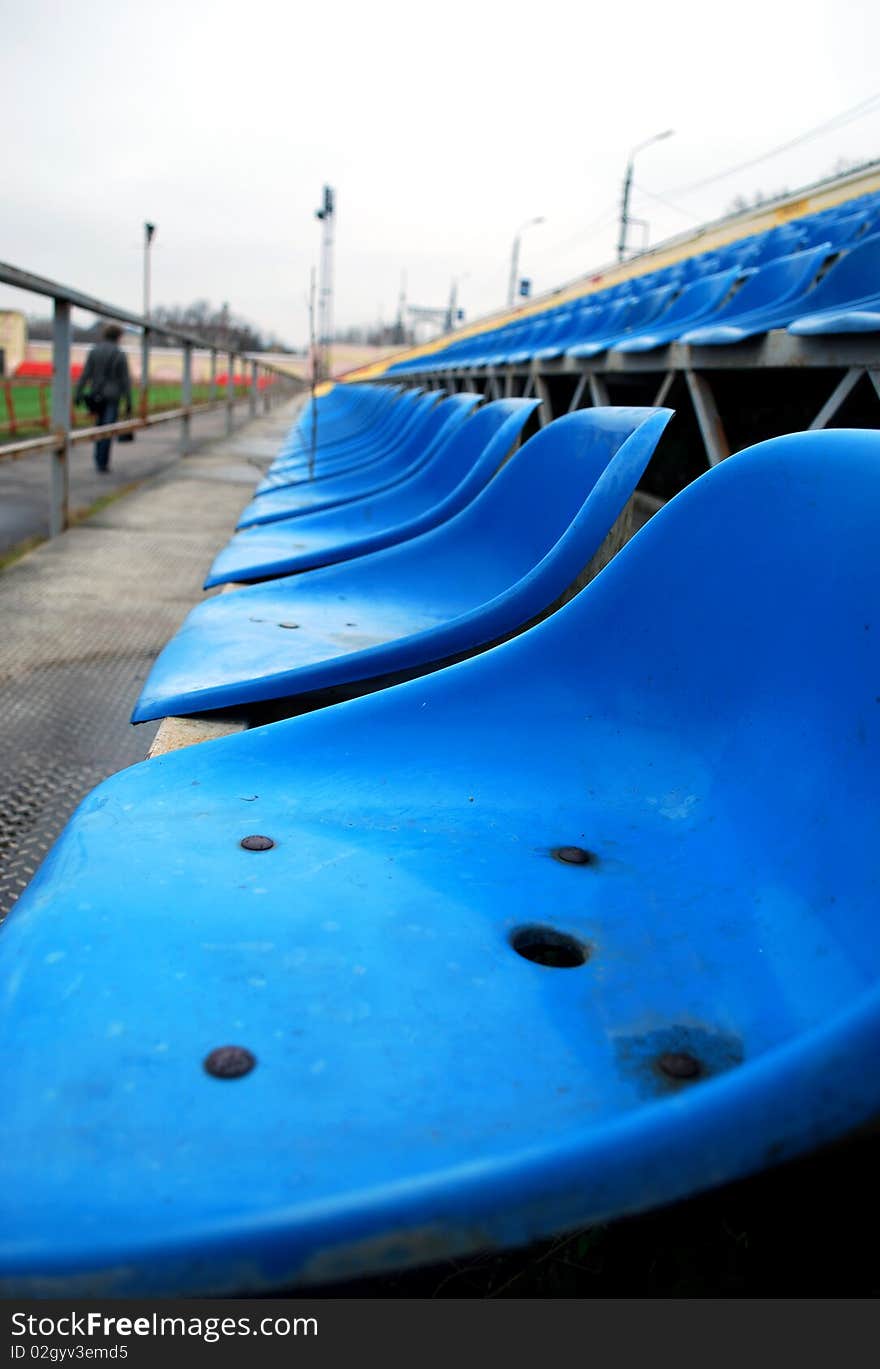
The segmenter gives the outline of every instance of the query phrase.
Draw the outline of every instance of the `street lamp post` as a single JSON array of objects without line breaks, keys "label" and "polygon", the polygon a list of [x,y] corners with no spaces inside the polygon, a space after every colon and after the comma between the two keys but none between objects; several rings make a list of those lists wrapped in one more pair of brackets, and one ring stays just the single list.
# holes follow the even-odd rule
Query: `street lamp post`
[{"label": "street lamp post", "polygon": [[634,158],[636,153],[649,146],[673,135],[674,130],[668,129],[646,140],[632,149],[628,160],[623,188],[617,256],[619,261],[623,261],[626,253],[626,243],[628,226],[630,221],[629,208],[629,202],[632,184]]},{"label": "street lamp post", "polygon": [[[143,315],[146,320],[150,320],[151,310],[151,245],[157,226],[150,222],[144,222],[143,291]],[[146,419],[149,402],[150,330],[146,324],[142,330],[141,343],[141,389],[140,400],[141,418]]]},{"label": "street lamp post", "polygon": [[527,221],[518,229],[513,241],[508,292],[508,307],[512,308],[515,302],[517,282],[519,271],[519,263],[521,240],[522,233],[528,228],[537,225],[545,223],[544,216],[538,216]]},{"label": "street lamp post", "polygon": [[458,308],[458,287],[461,282],[469,277],[470,273],[466,272],[453,278],[451,283],[449,301],[447,308],[445,323],[445,331],[450,332],[454,330],[457,322]]},{"label": "street lamp post", "polygon": [[144,222],[144,229],[143,287],[143,313],[146,318],[150,318],[151,302],[151,245],[156,229],[156,225],[150,222]]}]

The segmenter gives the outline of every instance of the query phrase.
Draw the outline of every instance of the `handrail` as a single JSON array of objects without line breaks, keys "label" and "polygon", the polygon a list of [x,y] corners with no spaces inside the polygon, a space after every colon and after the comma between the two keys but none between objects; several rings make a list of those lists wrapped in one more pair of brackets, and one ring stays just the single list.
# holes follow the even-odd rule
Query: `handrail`
[{"label": "handrail", "polygon": [[[58,282],[18,268],[8,263],[0,262],[0,282],[33,293],[64,301],[72,307],[79,308],[102,317],[129,324],[192,346],[220,351],[228,351],[225,346],[212,345],[196,335],[155,321],[145,316],[113,306]],[[237,351],[235,355],[245,355]]]},{"label": "handrail", "polygon": [[[0,261],[0,283],[53,299],[53,374],[51,416],[53,431],[44,436],[0,445],[0,461],[43,451],[51,453],[49,508],[50,537],[58,534],[69,525],[69,452],[73,445],[178,419],[181,425],[181,455],[190,452],[190,423],[192,415],[224,407],[227,435],[233,431],[234,405],[246,399],[251,417],[257,414],[261,373],[273,379],[263,390],[263,410],[268,413],[276,380],[287,383],[278,386],[281,398],[301,383],[282,366],[228,343],[212,343],[192,333],[109,304],[66,285]],[[105,425],[80,428],[71,427],[71,359],[73,307],[141,329],[141,416]],[[174,409],[148,414],[150,340],[154,334],[183,345],[182,404]],[[192,364],[195,349],[211,353],[210,401],[192,404]],[[219,354],[229,357],[224,396],[217,399],[216,364]],[[246,396],[235,396],[236,363],[251,370]]]}]

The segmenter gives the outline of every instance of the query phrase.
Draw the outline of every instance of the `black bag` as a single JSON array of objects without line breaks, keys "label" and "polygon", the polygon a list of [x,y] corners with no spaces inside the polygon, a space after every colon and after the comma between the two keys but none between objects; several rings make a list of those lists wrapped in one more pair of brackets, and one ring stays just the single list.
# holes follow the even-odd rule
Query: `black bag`
[{"label": "black bag", "polygon": [[117,439],[117,443],[130,443],[135,441],[135,431],[129,431],[118,434]]}]

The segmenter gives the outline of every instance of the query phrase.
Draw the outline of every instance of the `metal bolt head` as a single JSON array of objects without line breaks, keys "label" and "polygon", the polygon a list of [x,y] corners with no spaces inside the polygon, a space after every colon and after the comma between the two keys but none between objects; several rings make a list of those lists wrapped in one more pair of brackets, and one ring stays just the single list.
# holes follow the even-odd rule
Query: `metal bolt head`
[{"label": "metal bolt head", "polygon": [[243,849],[250,851],[265,851],[273,848],[275,844],[274,840],[267,836],[257,834],[253,834],[245,837],[241,840],[240,844]]},{"label": "metal bolt head", "polygon": [[587,865],[595,863],[596,858],[594,854],[588,850],[578,846],[567,845],[556,848],[552,854],[562,863],[578,865]]},{"label": "metal bolt head", "polygon": [[669,1078],[675,1080],[690,1080],[698,1077],[701,1073],[701,1066],[699,1060],[691,1054],[684,1052],[666,1052],[659,1057],[657,1063],[661,1072]]},{"label": "metal bolt head", "polygon": [[206,1072],[213,1077],[224,1079],[239,1078],[253,1070],[257,1062],[255,1057],[247,1048],[231,1045],[214,1049],[205,1058],[203,1064]]}]

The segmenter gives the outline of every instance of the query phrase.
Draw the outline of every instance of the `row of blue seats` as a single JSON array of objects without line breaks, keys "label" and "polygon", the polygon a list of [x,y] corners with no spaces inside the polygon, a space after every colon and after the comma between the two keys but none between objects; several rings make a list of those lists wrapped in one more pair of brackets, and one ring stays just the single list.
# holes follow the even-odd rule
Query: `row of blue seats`
[{"label": "row of blue seats", "polygon": [[387,374],[440,372],[459,367],[474,369],[525,364],[563,358],[590,358],[607,351],[646,353],[676,341],[702,347],[727,346],[784,326],[797,335],[817,335],[880,330],[880,193],[775,228],[509,323],[495,329],[448,343],[438,353],[394,363]]},{"label": "row of blue seats", "polygon": [[111,778],[86,799],[1,932],[9,975],[0,1003],[5,1068],[0,1290],[8,1296],[256,1293],[510,1244],[672,1200],[820,1144],[879,1109],[880,943],[876,913],[880,743],[880,567],[874,552],[880,433],[836,431],[781,437],[731,457],[675,497],[576,595],[569,592],[627,502],[670,417],[668,409],[600,408],[572,413],[520,441],[536,403],[347,385],[320,398],[297,423],[208,580],[254,579],[198,606],[155,664],[135,717],[274,704],[281,719],[142,763]]}]

